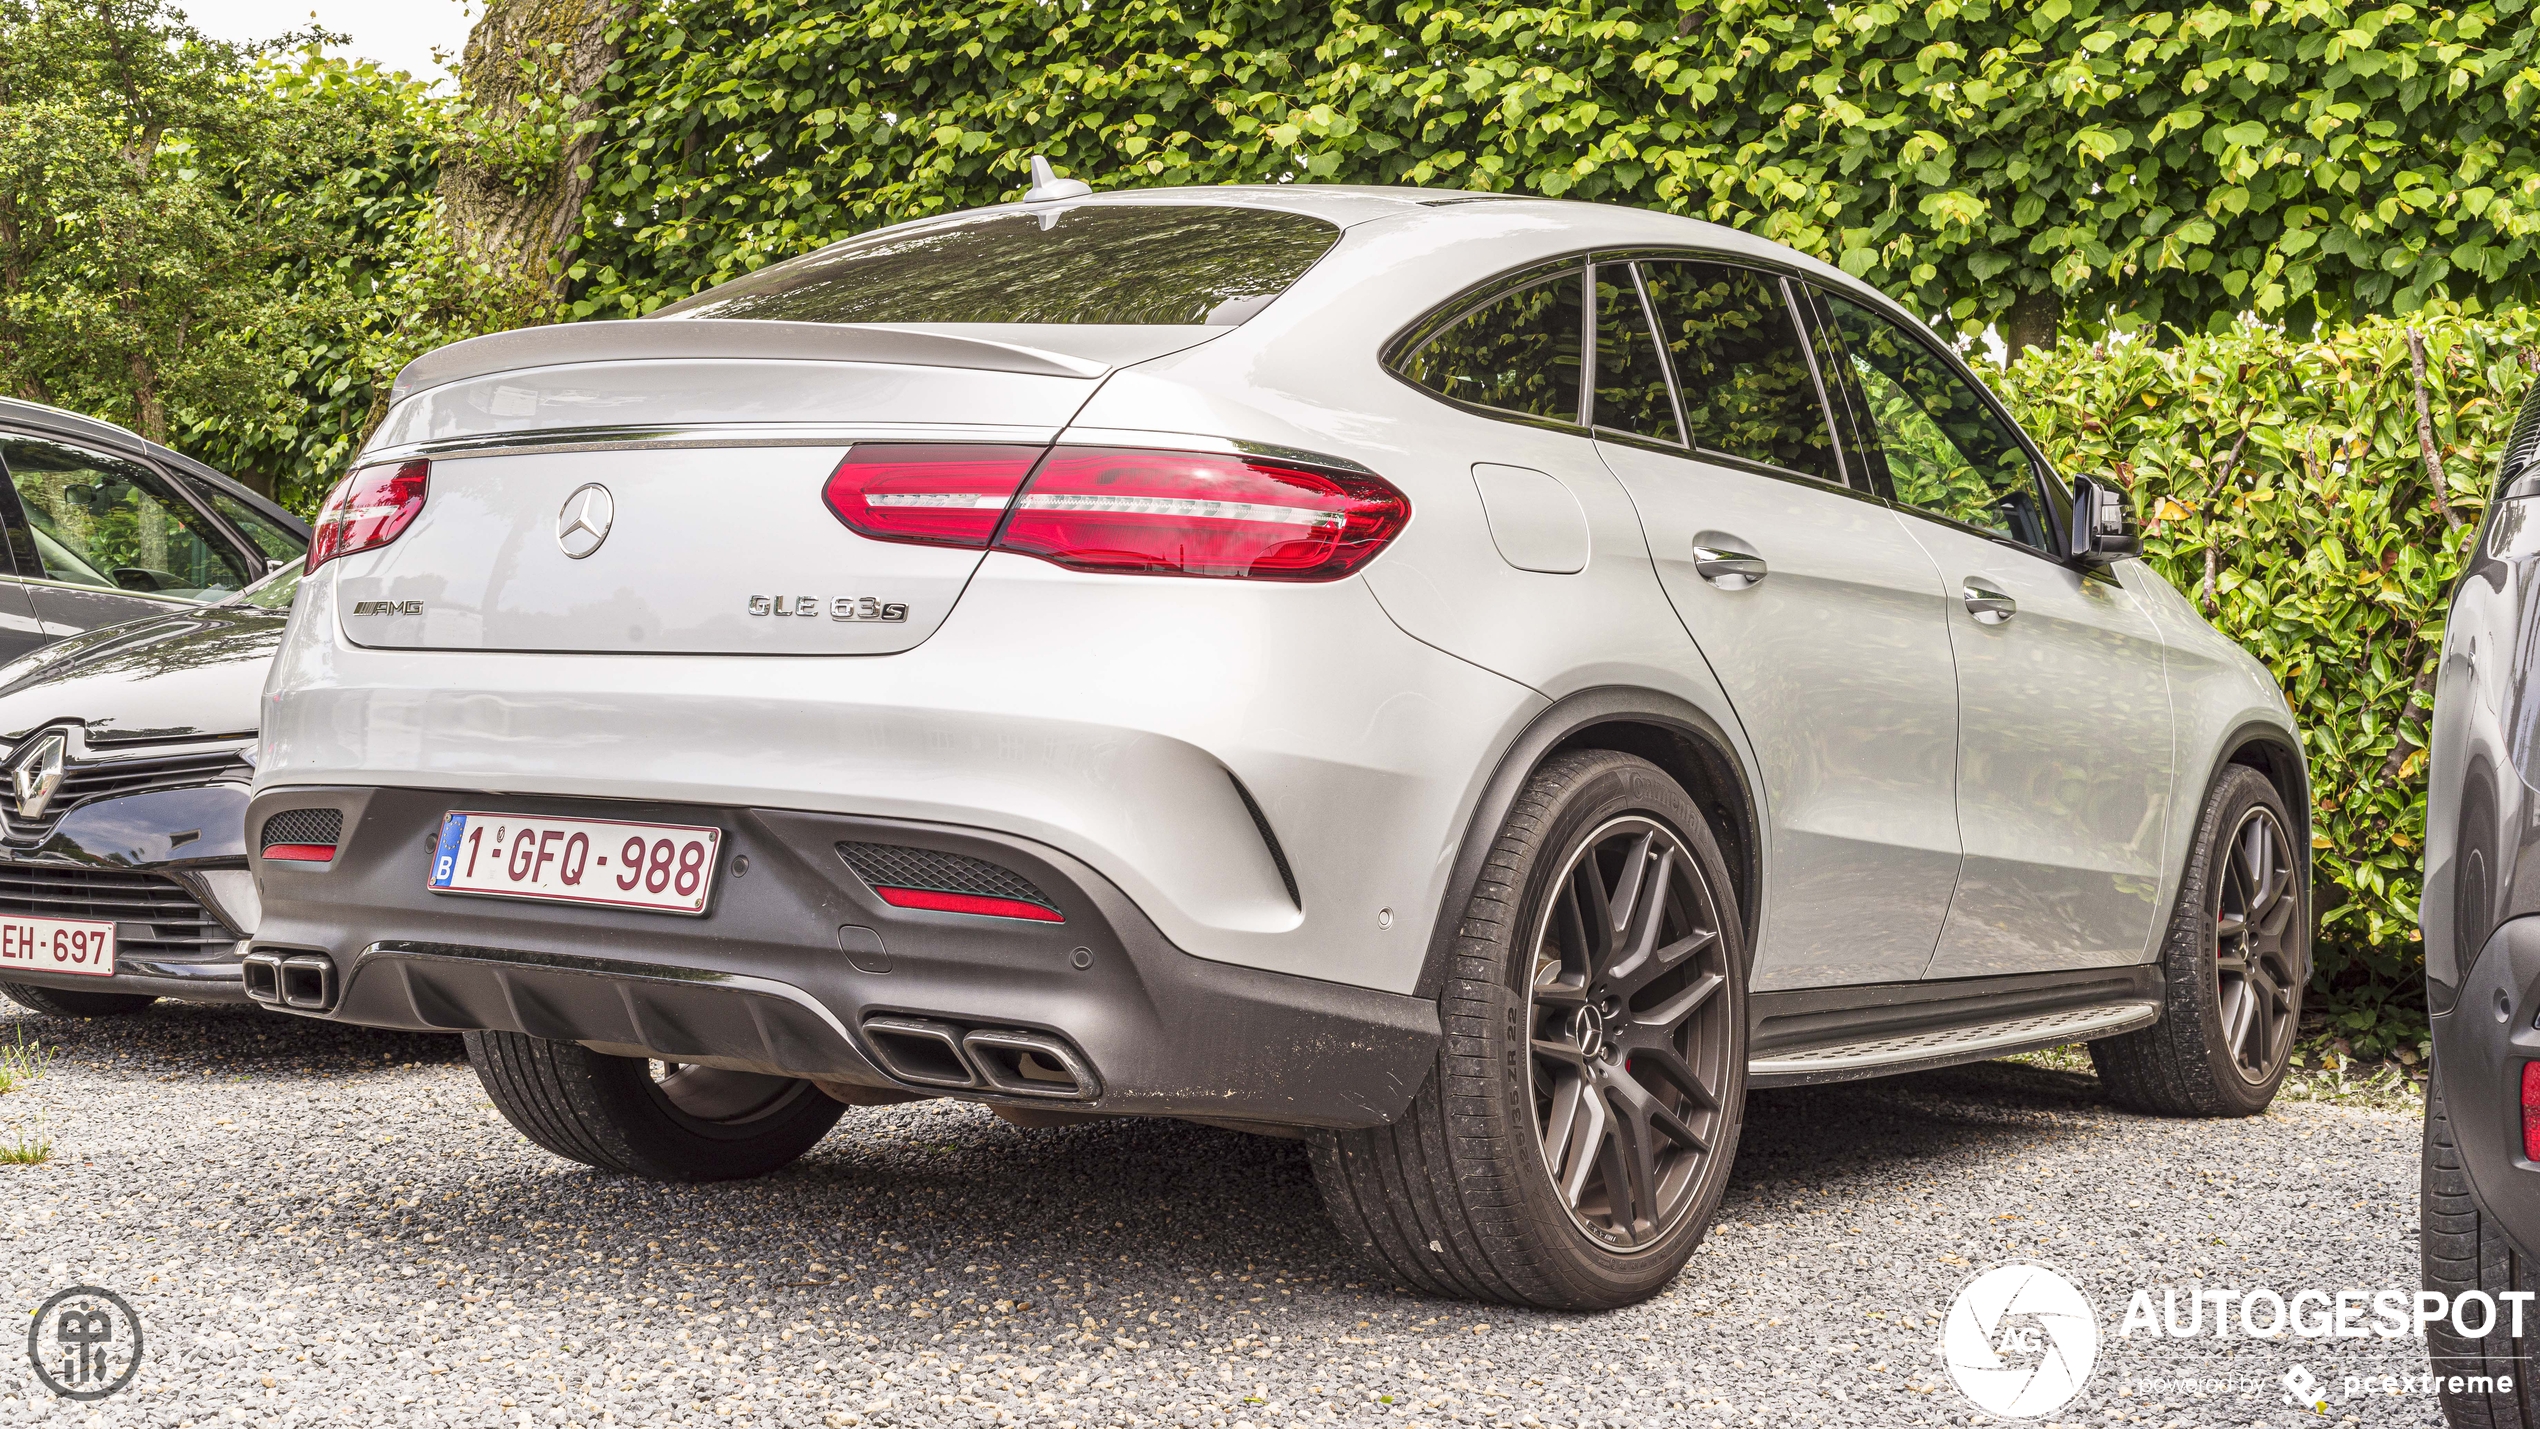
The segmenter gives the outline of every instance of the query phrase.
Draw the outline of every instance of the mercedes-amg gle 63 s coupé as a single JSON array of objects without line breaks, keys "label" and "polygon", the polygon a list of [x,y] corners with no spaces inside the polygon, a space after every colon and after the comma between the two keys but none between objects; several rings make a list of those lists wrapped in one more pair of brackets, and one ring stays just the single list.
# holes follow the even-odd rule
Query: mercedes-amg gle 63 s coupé
[{"label": "mercedes-amg gle 63 s coup\u00e9", "polygon": [[265,918],[247,962],[250,995],[310,1017],[463,1033],[490,1098],[525,1135],[566,1158],[649,1177],[747,1176],[803,1154],[850,1105],[952,1095],[1024,1120],[1165,1115],[1304,1138],[1343,1231],[1409,1285],[1535,1305],[1610,1306],[1652,1293],[1682,1265],[1720,1200],[1749,1087],[1849,1079],[2086,1040],[2123,1100],[2183,1114],[2254,1112],[2281,1079],[2309,953],[2306,771],[2284,702],[2265,672],[2144,566],[2117,490],[2057,476],[1950,347],[1877,291],[1780,246],[1696,221],[1621,208],[1435,191],[1294,186],[1090,194],[1062,180],[1011,204],[895,226],[726,283],[641,319],[515,331],[435,351],[400,375],[387,418],[325,507],[267,699],[251,829]]}]

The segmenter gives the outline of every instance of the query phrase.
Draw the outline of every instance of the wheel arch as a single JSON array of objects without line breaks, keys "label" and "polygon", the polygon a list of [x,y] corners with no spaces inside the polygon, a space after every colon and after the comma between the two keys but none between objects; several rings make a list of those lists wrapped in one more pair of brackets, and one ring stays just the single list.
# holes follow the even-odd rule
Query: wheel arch
[{"label": "wheel arch", "polygon": [[1745,945],[1751,954],[1760,920],[1763,842],[1758,801],[1735,742],[1716,720],[1688,701],[1651,690],[1603,686],[1573,693],[1540,712],[1503,752],[1466,825],[1435,920],[1416,995],[1436,998],[1450,963],[1461,914],[1508,813],[1536,771],[1553,756],[1576,750],[1609,750],[1643,757],[1677,781],[1702,811],[1727,863]]},{"label": "wheel arch", "polygon": [[[2197,795],[2194,811],[2200,812],[2213,787],[2226,768],[2237,766],[2254,769],[2273,785],[2295,822],[2294,841],[2300,851],[2303,883],[2311,923],[2309,943],[2315,947],[2323,909],[2316,890],[2311,791],[2306,762],[2296,734],[2279,724],[2255,719],[2234,729],[2217,744],[2218,752]],[[2307,979],[2312,948],[2306,946],[2303,976]]]}]

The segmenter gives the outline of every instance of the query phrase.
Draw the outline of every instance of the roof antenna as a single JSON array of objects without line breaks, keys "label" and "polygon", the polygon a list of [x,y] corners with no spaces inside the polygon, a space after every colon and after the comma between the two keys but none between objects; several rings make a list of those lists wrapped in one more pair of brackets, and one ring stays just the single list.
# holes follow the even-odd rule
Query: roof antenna
[{"label": "roof antenna", "polygon": [[1088,184],[1079,180],[1057,178],[1047,158],[1035,154],[1028,160],[1032,185],[1023,196],[1023,203],[1040,203],[1089,196],[1092,191]]}]

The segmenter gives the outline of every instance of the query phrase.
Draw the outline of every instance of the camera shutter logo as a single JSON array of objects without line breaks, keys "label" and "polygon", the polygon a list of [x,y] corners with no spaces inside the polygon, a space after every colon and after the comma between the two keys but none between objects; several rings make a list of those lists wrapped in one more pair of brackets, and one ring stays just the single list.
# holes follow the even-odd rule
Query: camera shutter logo
[{"label": "camera shutter logo", "polygon": [[143,1339],[139,1319],[130,1306],[113,1292],[93,1286],[78,1286],[57,1293],[42,1306],[31,1322],[27,1340],[29,1358],[39,1380],[59,1397],[82,1401],[100,1400],[129,1386],[142,1361]]},{"label": "camera shutter logo", "polygon": [[1969,1282],[1954,1300],[1942,1329],[1941,1348],[1950,1377],[1959,1390],[1982,1411],[2008,1418],[2025,1419],[2052,1413],[2076,1398],[2095,1365],[2099,1333],[2093,1308],[2071,1282],[2040,1265],[2016,1264],[1992,1269]]}]

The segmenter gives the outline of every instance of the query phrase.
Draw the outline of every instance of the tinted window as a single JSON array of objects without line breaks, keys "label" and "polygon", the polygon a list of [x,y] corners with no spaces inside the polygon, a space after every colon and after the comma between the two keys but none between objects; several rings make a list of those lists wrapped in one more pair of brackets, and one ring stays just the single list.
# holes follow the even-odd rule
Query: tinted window
[{"label": "tinted window", "polygon": [[297,562],[284,566],[262,581],[248,589],[237,598],[237,604],[269,610],[289,610],[304,571]]},{"label": "tinted window", "polygon": [[246,503],[218,490],[198,485],[193,489],[205,499],[214,511],[248,539],[270,561],[298,562],[305,555],[305,543],[289,530]]},{"label": "tinted window", "polygon": [[1292,213],[1222,206],[1080,206],[1043,213],[1000,211],[911,231],[891,231],[841,243],[734,280],[661,310],[660,315],[842,323],[1014,323],[1227,325],[1240,322],[1284,290],[1337,240],[1340,230],[1325,221]]},{"label": "tinted window", "polygon": [[1599,312],[1597,335],[1595,421],[1598,426],[1676,443],[1682,441],[1663,365],[1659,359],[1647,314],[1628,265],[1600,263],[1595,270]]},{"label": "tinted window", "polygon": [[1581,274],[1574,272],[1499,296],[1444,328],[1411,353],[1399,367],[1403,375],[1419,385],[1457,400],[1510,412],[1575,423],[1578,419],[1582,337]]},{"label": "tinted window", "polygon": [[1827,303],[1870,418],[1896,499],[1924,511],[2043,549],[2047,546],[2035,473],[2024,449],[1974,387],[1911,332],[1884,317],[1831,294]]},{"label": "tinted window", "polygon": [[214,528],[166,487],[158,475],[134,463],[61,444],[27,438],[0,438],[0,453],[32,530],[43,577],[68,584],[173,595],[193,599],[216,599],[242,589],[254,575]]},{"label": "tinted window", "polygon": [[1746,269],[1701,261],[1657,261],[1641,265],[1654,313],[1676,372],[1691,440],[1697,446],[1830,481],[1842,479],[1816,385],[1777,279]]}]

